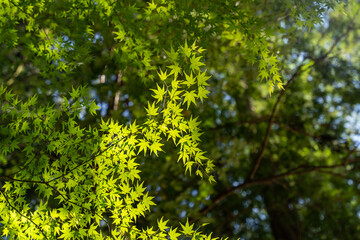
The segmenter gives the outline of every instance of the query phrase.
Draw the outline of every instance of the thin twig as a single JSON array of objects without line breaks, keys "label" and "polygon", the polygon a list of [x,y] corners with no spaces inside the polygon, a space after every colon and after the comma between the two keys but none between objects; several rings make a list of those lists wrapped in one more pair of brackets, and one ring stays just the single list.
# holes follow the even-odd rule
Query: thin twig
[{"label": "thin twig", "polygon": [[13,209],[21,216],[27,219],[33,224],[36,226],[36,227],[42,234],[45,238],[46,239],[48,239],[46,235],[42,229],[41,229],[39,225],[34,222],[33,221],[33,220],[25,215],[22,214],[16,207],[11,204],[6,194],[1,190],[0,191],[4,197],[6,201],[12,209]]},{"label": "thin twig", "polygon": [[252,180],[254,177],[259,167],[265,151],[266,147],[267,146],[270,134],[276,111],[282,97],[283,97],[286,90],[291,83],[301,72],[302,66],[305,64],[300,64],[297,68],[291,77],[287,82],[287,83],[284,87],[284,91],[281,92],[276,101],[274,106],[273,107],[268,123],[267,129],[264,137],[260,151],[257,158],[256,159],[253,167],[248,177],[248,180]]}]

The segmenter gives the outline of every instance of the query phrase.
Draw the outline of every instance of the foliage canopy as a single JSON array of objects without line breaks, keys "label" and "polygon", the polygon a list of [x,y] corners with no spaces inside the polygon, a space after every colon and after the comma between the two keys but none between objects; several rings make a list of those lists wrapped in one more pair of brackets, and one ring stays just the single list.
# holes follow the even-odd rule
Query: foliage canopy
[{"label": "foliage canopy", "polygon": [[[359,87],[359,64],[353,50],[360,48],[356,41],[359,35],[359,3],[329,0],[305,1],[279,0],[174,1],[170,0],[136,1],[88,0],[26,1],[0,1],[0,60],[4,63],[0,68],[0,224],[0,236],[17,239],[215,239],[226,236],[247,239],[297,239],[302,233],[305,238],[322,239],[327,236],[335,238],[343,231],[319,226],[318,220],[329,226],[334,222],[326,216],[332,211],[345,219],[351,219],[348,229],[355,233],[360,231],[350,213],[358,211],[354,182],[357,178],[358,153],[354,139],[356,132],[349,128],[345,117],[353,115],[358,103],[355,97]],[[322,211],[318,206],[330,207],[330,212]],[[343,201],[333,200],[342,193]],[[306,179],[298,177],[309,173]],[[314,188],[313,181],[320,183]]]}]

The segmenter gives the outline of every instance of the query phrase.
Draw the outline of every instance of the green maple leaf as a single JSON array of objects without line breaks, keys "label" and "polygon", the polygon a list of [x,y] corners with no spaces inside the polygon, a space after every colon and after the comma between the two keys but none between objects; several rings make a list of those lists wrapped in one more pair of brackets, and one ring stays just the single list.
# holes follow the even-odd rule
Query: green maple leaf
[{"label": "green maple leaf", "polygon": [[169,95],[171,100],[174,101],[178,100],[179,99],[180,99],[179,95],[184,91],[179,91],[175,89],[173,89],[169,91]]},{"label": "green maple leaf", "polygon": [[181,234],[177,232],[177,228],[173,229],[171,228],[168,234],[169,234],[170,239],[173,240],[177,240],[178,238]]},{"label": "green maple leaf", "polygon": [[95,115],[96,114],[96,110],[100,109],[100,107],[96,105],[95,101],[94,100],[89,107],[89,113],[90,111],[91,115]]},{"label": "green maple leaf", "polygon": [[198,93],[197,97],[200,98],[201,102],[203,102],[203,98],[207,98],[207,94],[210,92],[203,87],[201,85],[198,89]]},{"label": "green maple leaf", "polygon": [[190,60],[190,69],[194,70],[192,71],[196,70],[200,71],[200,68],[198,67],[205,65],[204,63],[200,62],[201,56],[197,57],[193,56]]},{"label": "green maple leaf", "polygon": [[139,148],[138,154],[142,151],[144,152],[144,156],[146,154],[147,150],[150,146],[149,142],[148,142],[144,139],[140,139],[138,144],[137,145]]},{"label": "green maple leaf", "polygon": [[158,156],[158,152],[160,151],[164,151],[161,149],[161,145],[162,146],[164,145],[159,142],[154,142],[154,144],[153,142],[149,148],[150,149],[150,153],[154,152],[156,156]]},{"label": "green maple leaf", "polygon": [[71,98],[75,99],[76,98],[80,95],[80,90],[79,92],[80,89],[79,88],[75,89],[72,87],[72,91],[73,92],[69,93],[71,97]]},{"label": "green maple leaf", "polygon": [[191,45],[192,50],[197,50],[195,49],[199,46],[196,46],[196,40],[195,40],[192,45],[192,47]]},{"label": "green maple leaf", "polygon": [[198,84],[200,86],[208,86],[208,83],[206,81],[212,76],[206,76],[206,71],[201,73],[200,72],[197,76]]},{"label": "green maple leaf", "polygon": [[[32,106],[36,104],[38,98],[36,94],[34,95],[29,99],[27,103],[28,103],[29,106]],[[19,99],[15,98],[17,99],[14,99],[14,105],[17,105],[18,102],[21,102],[17,100]]]},{"label": "green maple leaf", "polygon": [[12,90],[8,91],[5,93],[5,100],[9,102],[10,102],[15,95],[16,94],[12,94],[11,91]]},{"label": "green maple leaf", "polygon": [[190,225],[189,226],[188,218],[187,221],[185,225],[185,226],[180,223],[181,226],[183,230],[181,231],[186,235],[192,235],[194,232],[193,228],[194,224]]},{"label": "green maple leaf", "polygon": [[151,205],[157,205],[151,200],[155,197],[148,196],[148,192],[145,192],[147,193],[143,196],[143,200],[142,201],[144,205],[145,209],[149,209]]},{"label": "green maple leaf", "polygon": [[196,171],[196,175],[201,176],[199,177],[203,178],[203,174],[198,168]]},{"label": "green maple leaf", "polygon": [[122,29],[118,29],[118,31],[116,32],[114,32],[116,36],[115,39],[118,39],[120,42],[124,40],[125,38],[126,32]]},{"label": "green maple leaf", "polygon": [[178,57],[178,53],[174,51],[173,47],[172,46],[171,44],[171,51],[169,52],[165,50],[165,52],[170,59],[174,62],[176,62]]},{"label": "green maple leaf", "polygon": [[160,74],[158,71],[158,75],[160,78],[160,80],[165,81],[169,75],[168,76],[167,71],[164,72],[166,73],[162,72],[161,68],[160,70]]},{"label": "green maple leaf", "polygon": [[6,183],[2,186],[5,190],[5,192],[8,192],[12,187],[11,183],[9,182],[4,182]]},{"label": "green maple leaf", "polygon": [[151,106],[149,102],[148,104],[148,108],[145,108],[147,113],[147,115],[151,116],[155,116],[158,115],[158,112],[157,112],[159,108],[160,107],[156,108],[155,107],[155,103],[153,102]]},{"label": "green maple leaf", "polygon": [[158,225],[160,231],[165,231],[168,227],[166,225],[168,221],[169,220],[163,221],[163,216],[161,219],[157,221]]},{"label": "green maple leaf", "polygon": [[191,102],[195,104],[196,106],[195,97],[197,97],[197,93],[196,95],[195,90],[194,90],[190,92],[185,92],[183,96],[184,96],[184,104],[187,103],[187,109],[188,109],[191,103]]},{"label": "green maple leaf", "polygon": [[261,80],[265,79],[263,78],[268,79],[269,75],[269,73],[265,70],[261,70],[261,71],[259,75],[261,78]]},{"label": "green maple leaf", "polygon": [[152,235],[156,233],[153,229],[153,227],[149,228],[150,227],[147,227],[146,234],[151,236]]},{"label": "green maple leaf", "polygon": [[190,175],[191,175],[191,169],[193,164],[195,164],[195,162],[191,161],[187,161],[185,164],[185,174],[188,170]]},{"label": "green maple leaf", "polygon": [[197,152],[196,152],[195,156],[195,160],[198,164],[202,165],[202,161],[205,160],[209,159],[208,158],[204,156],[202,156],[206,153],[204,152],[199,151]]},{"label": "green maple leaf", "polygon": [[190,57],[192,51],[191,48],[188,47],[187,41],[185,41],[185,43],[184,47],[181,47],[183,51],[183,53],[184,53],[186,57]]},{"label": "green maple leaf", "polygon": [[187,85],[188,89],[191,85],[195,84],[196,77],[194,78],[192,74],[192,73],[191,71],[190,76],[185,73],[184,72],[185,76],[186,79],[183,84]]},{"label": "green maple leaf", "polygon": [[198,117],[194,118],[193,119],[191,115],[189,122],[188,120],[188,125],[190,129],[190,131],[193,131],[198,129],[197,127],[199,126],[201,122],[197,121]]},{"label": "green maple leaf", "polygon": [[168,68],[172,69],[170,73],[170,74],[174,74],[175,78],[177,78],[178,74],[181,74],[181,69],[178,64],[179,63],[176,63],[173,65],[168,66]]},{"label": "green maple leaf", "polygon": [[272,77],[274,82],[280,82],[281,83],[280,75],[278,74],[274,74]]},{"label": "green maple leaf", "polygon": [[208,181],[211,183],[215,182],[213,183],[217,182],[216,181],[212,175],[210,175]]},{"label": "green maple leaf", "polygon": [[157,98],[157,102],[155,103],[159,103],[158,102],[163,100],[163,97],[166,91],[165,92],[164,85],[161,89],[157,84],[157,90],[153,89],[152,90],[155,94],[156,95],[152,95],[156,100]]},{"label": "green maple leaf", "polygon": [[168,136],[167,140],[169,140],[171,136],[172,140],[173,138],[174,144],[176,139],[176,138],[180,138],[179,132],[180,134],[179,130],[175,129],[170,129],[168,132],[169,135]]},{"label": "green maple leaf", "polygon": [[154,1],[147,3],[150,5],[148,6],[149,10],[153,11],[152,10],[156,9],[157,5],[158,4],[153,3],[155,2]]},{"label": "green maple leaf", "polygon": [[272,54],[268,59],[269,64],[273,65],[272,66],[276,65],[276,64],[278,61],[278,59],[276,58],[277,57]]}]

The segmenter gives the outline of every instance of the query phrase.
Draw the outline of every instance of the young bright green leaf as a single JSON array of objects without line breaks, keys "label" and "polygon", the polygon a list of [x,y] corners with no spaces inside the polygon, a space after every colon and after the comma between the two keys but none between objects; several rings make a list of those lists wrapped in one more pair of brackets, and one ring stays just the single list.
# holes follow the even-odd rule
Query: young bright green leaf
[{"label": "young bright green leaf", "polygon": [[180,75],[182,71],[180,65],[179,67],[178,63],[173,64],[175,65],[171,65],[167,67],[171,69],[170,74],[174,74],[175,80],[177,77],[179,73]]},{"label": "young bright green leaf", "polygon": [[168,76],[167,71],[163,72],[162,71],[160,68],[160,74],[158,71],[158,76],[159,76],[161,81],[165,81],[169,75]]},{"label": "young bright green leaf", "polygon": [[188,88],[192,85],[196,83],[196,77],[193,77],[192,73],[191,71],[190,76],[185,73],[184,72],[185,76],[185,80],[186,79],[183,83],[183,84],[187,85]]},{"label": "young bright green leaf", "polygon": [[165,52],[167,55],[171,60],[171,61],[176,62],[177,62],[178,58],[178,53],[174,51],[173,47],[172,46],[171,44],[171,51],[169,52],[165,50]]},{"label": "young bright green leaf", "polygon": [[173,89],[169,91],[169,94],[170,100],[175,101],[179,100],[180,98],[180,94],[184,91],[180,90],[182,91],[175,89]]},{"label": "young bright green leaf", "polygon": [[157,88],[156,90],[154,89],[151,90],[155,93],[155,95],[151,95],[156,99],[157,99],[156,103],[157,103],[163,100],[163,97],[166,91],[165,90],[164,85],[161,89],[157,84]]},{"label": "young bright green leaf", "polygon": [[100,109],[100,107],[96,105],[95,101],[94,100],[89,107],[89,113],[90,111],[91,115],[95,115],[96,114],[96,110]]},{"label": "young bright green leaf", "polygon": [[152,103],[151,106],[149,102],[148,104],[148,108],[144,108],[146,109],[147,115],[151,116],[155,116],[158,115],[158,111],[159,107],[156,108],[155,105],[155,103]]},{"label": "young bright green leaf", "polygon": [[161,146],[163,146],[163,144],[158,142],[154,142],[150,145],[149,150],[150,148],[150,153],[153,153],[154,152],[156,156],[158,156],[158,152],[160,151],[164,151],[161,149]]},{"label": "young bright green leaf", "polygon": [[188,218],[185,225],[184,225],[180,223],[181,226],[183,230],[182,229],[183,234],[185,234],[187,236],[191,236],[194,232],[193,228],[194,224],[190,225],[188,221]]},{"label": "young bright green leaf", "polygon": [[200,86],[198,89],[198,93],[197,97],[201,100],[202,103],[204,98],[208,98],[207,95],[209,93],[211,93],[209,91],[205,89],[205,87]]},{"label": "young bright green leaf", "polygon": [[198,57],[194,56],[190,59],[191,64],[190,67],[190,68],[193,72],[195,70],[200,71],[200,68],[198,68],[202,66],[205,65],[204,63],[200,62],[201,56]]},{"label": "young bright green leaf", "polygon": [[169,235],[170,239],[173,240],[177,240],[180,235],[181,237],[181,234],[177,232],[177,228],[174,229],[170,228]]},{"label": "young bright green leaf", "polygon": [[192,102],[193,103],[196,105],[196,103],[195,99],[197,96],[197,95],[194,90],[193,90],[189,92],[187,91],[183,94],[184,98],[184,104],[187,103],[187,110]]},{"label": "young bright green leaf", "polygon": [[166,225],[169,220],[163,221],[163,216],[161,219],[157,221],[158,225],[160,231],[165,231],[168,227]]},{"label": "young bright green leaf", "polygon": [[185,41],[184,47],[181,47],[183,52],[185,56],[189,58],[191,56],[191,52],[192,52],[191,48],[188,47],[187,41]]},{"label": "young bright green leaf", "polygon": [[199,72],[198,76],[197,74],[198,85],[201,86],[206,86],[210,85],[206,82],[210,77],[211,76],[206,76],[206,71],[204,72]]},{"label": "young bright green leaf", "polygon": [[75,99],[79,97],[80,93],[80,88],[76,88],[75,90],[72,86],[72,91],[73,92],[69,93],[71,97],[71,98]]},{"label": "young bright green leaf", "polygon": [[136,145],[139,147],[138,154],[142,151],[144,152],[144,157],[145,155],[147,151],[147,150],[150,146],[149,142],[144,139],[140,139],[138,144]]},{"label": "young bright green leaf", "polygon": [[154,1],[150,2],[148,2],[148,7],[150,11],[152,11],[156,9],[157,5],[157,4],[154,3]]},{"label": "young bright green leaf", "polygon": [[190,129],[190,131],[196,131],[201,122],[197,121],[198,117],[194,118],[193,119],[191,115],[189,122],[188,120],[188,125]]}]

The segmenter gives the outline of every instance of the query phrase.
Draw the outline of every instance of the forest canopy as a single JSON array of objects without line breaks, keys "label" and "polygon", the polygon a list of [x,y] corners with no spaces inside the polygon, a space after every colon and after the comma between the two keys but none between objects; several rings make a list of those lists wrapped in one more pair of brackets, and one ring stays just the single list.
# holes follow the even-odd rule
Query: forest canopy
[{"label": "forest canopy", "polygon": [[359,164],[360,59],[359,2],[334,0],[218,0],[214,1],[194,0],[175,1],[171,0],[136,1],[96,0],[1,0],[0,5],[0,235],[3,239],[277,239],[352,239],[360,233]]}]

